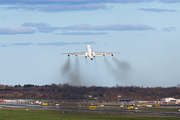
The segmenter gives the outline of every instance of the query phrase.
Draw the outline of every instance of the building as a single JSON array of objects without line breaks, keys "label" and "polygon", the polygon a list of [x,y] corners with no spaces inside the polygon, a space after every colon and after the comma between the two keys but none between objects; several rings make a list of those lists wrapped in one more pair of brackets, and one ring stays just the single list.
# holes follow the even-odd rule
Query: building
[{"label": "building", "polygon": [[131,103],[138,102],[138,100],[136,99],[119,99],[118,101],[122,103]]},{"label": "building", "polygon": [[161,102],[166,103],[174,103],[179,102],[179,100],[171,97],[166,97],[168,98],[164,98],[160,100]]},{"label": "building", "polygon": [[0,100],[0,103],[4,103],[5,101],[4,100]]}]

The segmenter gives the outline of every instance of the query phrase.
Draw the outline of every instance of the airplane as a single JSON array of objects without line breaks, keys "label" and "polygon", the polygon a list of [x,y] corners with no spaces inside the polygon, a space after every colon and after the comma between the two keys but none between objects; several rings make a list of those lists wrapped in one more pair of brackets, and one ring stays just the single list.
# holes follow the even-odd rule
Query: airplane
[{"label": "airplane", "polygon": [[92,60],[96,57],[94,56],[99,56],[103,55],[101,56],[109,55],[113,56],[115,54],[122,54],[120,53],[116,53],[110,52],[112,53],[100,52],[94,52],[92,51],[92,47],[89,45],[87,45],[87,51],[86,52],[82,52],[68,53],[62,53],[62,55],[66,55],[71,56],[69,55],[80,56],[85,56],[86,59],[87,57],[91,59]]}]

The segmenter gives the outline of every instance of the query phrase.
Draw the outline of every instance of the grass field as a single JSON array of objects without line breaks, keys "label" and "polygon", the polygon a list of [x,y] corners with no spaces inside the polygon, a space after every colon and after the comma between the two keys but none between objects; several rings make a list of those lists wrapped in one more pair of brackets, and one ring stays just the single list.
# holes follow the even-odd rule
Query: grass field
[{"label": "grass field", "polygon": [[143,109],[138,109],[141,110],[151,111],[155,111],[168,112],[179,112],[179,108],[147,108]]},{"label": "grass field", "polygon": [[167,117],[157,116],[139,115],[121,114],[112,114],[112,115],[108,113],[109,114],[101,113],[90,113],[82,112],[64,111],[46,110],[30,110],[26,111],[26,109],[17,109],[3,108],[1,109],[0,110],[0,120],[179,120],[180,118],[178,117]]}]

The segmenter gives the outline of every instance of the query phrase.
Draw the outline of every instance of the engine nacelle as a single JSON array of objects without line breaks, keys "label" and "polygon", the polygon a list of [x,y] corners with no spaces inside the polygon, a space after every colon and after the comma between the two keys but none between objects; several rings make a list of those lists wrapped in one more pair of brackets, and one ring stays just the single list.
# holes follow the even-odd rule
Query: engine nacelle
[{"label": "engine nacelle", "polygon": [[105,56],[105,53],[103,51],[103,56]]},{"label": "engine nacelle", "polygon": [[96,55],[95,52],[92,53],[93,57],[97,56]]},{"label": "engine nacelle", "polygon": [[87,57],[88,56],[88,52],[85,52],[85,56]]}]

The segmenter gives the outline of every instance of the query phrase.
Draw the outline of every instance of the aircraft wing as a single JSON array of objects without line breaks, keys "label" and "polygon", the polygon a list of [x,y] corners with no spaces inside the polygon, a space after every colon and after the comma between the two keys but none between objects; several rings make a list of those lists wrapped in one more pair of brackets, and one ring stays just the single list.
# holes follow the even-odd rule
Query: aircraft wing
[{"label": "aircraft wing", "polygon": [[93,52],[93,56],[100,56],[104,55],[102,56],[108,55],[112,55],[113,56],[115,54],[122,54],[120,53],[116,53],[110,52],[112,53],[102,52]]},{"label": "aircraft wing", "polygon": [[75,56],[87,56],[86,53],[87,52],[76,52],[74,53],[62,53],[62,55]]}]

